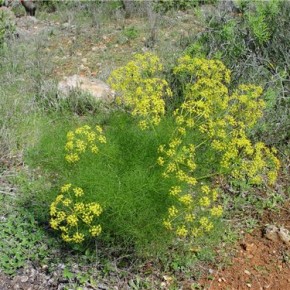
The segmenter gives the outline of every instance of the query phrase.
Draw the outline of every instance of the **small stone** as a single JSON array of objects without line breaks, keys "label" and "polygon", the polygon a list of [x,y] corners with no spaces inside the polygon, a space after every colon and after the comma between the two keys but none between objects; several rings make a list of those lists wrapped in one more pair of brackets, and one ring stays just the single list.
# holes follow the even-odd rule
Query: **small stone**
[{"label": "small stone", "polygon": [[60,264],[59,263],[57,267],[60,269],[64,269],[65,268],[65,264],[61,263]]},{"label": "small stone", "polygon": [[20,281],[23,283],[27,282],[29,279],[29,277],[27,276],[21,276]]},{"label": "small stone", "polygon": [[246,270],[243,272],[247,275],[251,275],[251,273],[247,270]]},{"label": "small stone", "polygon": [[209,274],[213,274],[214,272],[214,270],[212,269],[210,269],[208,270]]},{"label": "small stone", "polygon": [[36,272],[36,270],[32,268],[30,274],[29,278],[30,277],[31,278],[35,278],[37,270]]},{"label": "small stone", "polygon": [[278,228],[274,225],[267,225],[263,230],[263,236],[268,239],[276,242],[277,240],[278,242]]},{"label": "small stone", "polygon": [[221,277],[220,279],[219,277],[218,282],[221,283],[222,281]]},{"label": "small stone", "polygon": [[249,288],[253,287],[252,286],[252,284],[248,283],[245,285]]},{"label": "small stone", "polygon": [[98,289],[102,290],[106,290],[109,288],[104,284],[99,283],[98,285]]},{"label": "small stone", "polygon": [[290,234],[288,230],[282,227],[280,227],[278,233],[279,238],[287,245],[290,246]]}]

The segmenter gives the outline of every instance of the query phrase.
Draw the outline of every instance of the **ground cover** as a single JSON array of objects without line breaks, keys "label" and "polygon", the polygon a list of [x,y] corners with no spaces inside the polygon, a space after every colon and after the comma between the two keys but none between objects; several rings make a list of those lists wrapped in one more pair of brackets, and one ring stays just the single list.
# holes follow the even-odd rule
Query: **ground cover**
[{"label": "ground cover", "polygon": [[[54,187],[58,176],[36,167],[28,167],[27,160],[28,148],[33,148],[39,141],[43,128],[68,123],[83,123],[86,119],[96,115],[98,119],[102,119],[103,108],[91,107],[88,115],[75,103],[64,108],[55,97],[55,84],[62,76],[77,73],[106,80],[112,70],[125,64],[132,59],[131,55],[147,50],[146,41],[151,32],[146,18],[138,17],[125,18],[112,13],[110,21],[103,19],[98,29],[92,27],[88,16],[83,10],[69,11],[64,9],[50,15],[43,12],[35,24],[30,18],[22,19],[18,25],[21,29],[20,39],[8,40],[9,48],[1,60],[1,175],[1,231],[4,235],[1,250],[9,257],[1,259],[1,281],[3,289],[75,289],[224,289],[258,289],[269,286],[273,289],[283,289],[289,285],[288,276],[289,272],[288,263],[289,249],[280,241],[269,241],[262,234],[265,225],[269,223],[289,228],[287,204],[289,193],[289,163],[287,147],[283,143],[279,149],[282,165],[279,182],[274,186],[254,189],[245,184],[229,184],[223,180],[224,193],[221,197],[225,210],[223,222],[213,234],[202,239],[192,247],[186,249],[175,246],[169,256],[159,255],[149,259],[141,259],[122,252],[120,248],[102,243],[97,245],[97,250],[89,249],[83,253],[67,248],[51,229],[44,215],[32,210],[42,202],[49,204],[45,197],[45,191]],[[153,50],[159,56],[170,61],[165,64],[169,70],[185,47],[197,35],[206,30],[207,26],[202,15],[202,10],[188,10],[186,11],[170,11],[160,19],[157,40]],[[11,251],[15,244],[19,245],[16,251]],[[212,10],[211,6],[202,9]],[[33,233],[33,237],[29,237],[29,233]],[[12,247],[7,245],[8,239]],[[10,241],[11,236],[16,237]]]}]

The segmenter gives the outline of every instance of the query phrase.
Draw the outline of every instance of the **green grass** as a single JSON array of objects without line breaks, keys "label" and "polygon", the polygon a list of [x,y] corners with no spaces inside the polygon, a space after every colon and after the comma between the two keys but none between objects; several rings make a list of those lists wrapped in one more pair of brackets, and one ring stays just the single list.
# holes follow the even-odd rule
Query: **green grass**
[{"label": "green grass", "polygon": [[[170,242],[170,236],[163,228],[162,221],[165,216],[170,200],[168,193],[172,181],[161,178],[162,169],[156,163],[158,155],[157,149],[160,143],[166,143],[172,130],[171,120],[167,120],[155,131],[141,131],[134,119],[125,113],[116,112],[98,121],[104,128],[107,142],[100,147],[100,152],[96,155],[88,154],[75,165],[67,164],[64,158],[65,154],[66,131],[73,130],[80,124],[79,119],[66,117],[53,119],[43,126],[39,144],[30,151],[26,159],[31,166],[38,167],[51,178],[55,177],[50,190],[44,192],[34,199],[45,199],[41,202],[35,203],[44,205],[37,209],[43,219],[48,219],[49,204],[57,194],[61,185],[65,183],[71,183],[84,189],[86,195],[85,200],[99,202],[105,209],[100,219],[103,229],[101,240],[115,244],[123,243],[128,249],[134,247],[139,251],[148,250],[152,251],[161,250],[164,244]],[[98,123],[96,119],[89,117],[83,123],[94,125]],[[47,216],[42,216],[45,211]]]}]

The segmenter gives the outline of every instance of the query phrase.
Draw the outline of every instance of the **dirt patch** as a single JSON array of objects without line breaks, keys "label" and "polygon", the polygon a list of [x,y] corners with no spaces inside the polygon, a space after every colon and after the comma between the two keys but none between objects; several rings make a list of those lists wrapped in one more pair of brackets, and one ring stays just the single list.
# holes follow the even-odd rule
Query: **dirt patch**
[{"label": "dirt patch", "polygon": [[290,229],[290,215],[289,204],[286,204],[278,213],[272,212],[267,212],[262,221],[262,226],[250,234],[246,234],[242,241],[237,244],[235,257],[231,260],[231,265],[218,269],[215,269],[212,274],[200,281],[200,285],[206,289],[210,290],[219,289],[253,289],[261,290],[266,289],[277,290],[290,289],[290,247],[278,239],[274,241],[267,239],[263,233],[264,228],[268,223]]}]

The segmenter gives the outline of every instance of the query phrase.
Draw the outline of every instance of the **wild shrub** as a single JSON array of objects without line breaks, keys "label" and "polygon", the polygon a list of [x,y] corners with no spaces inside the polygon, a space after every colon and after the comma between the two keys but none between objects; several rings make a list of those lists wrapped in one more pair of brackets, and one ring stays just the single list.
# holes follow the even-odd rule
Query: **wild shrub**
[{"label": "wild shrub", "polygon": [[216,2],[216,0],[154,0],[155,4],[155,10],[159,12],[166,12],[170,10],[185,10],[190,8],[195,7],[201,4],[212,4]]},{"label": "wild shrub", "polygon": [[[160,60],[153,54],[147,53],[143,55],[138,55],[125,66],[113,72],[110,81],[112,86],[119,94],[119,110],[112,113],[96,125],[86,124],[69,131],[65,141],[64,134],[65,127],[61,124],[45,132],[40,145],[41,155],[33,153],[31,157],[35,160],[41,157],[42,166],[58,175],[60,193],[51,192],[55,199],[50,207],[50,226],[61,231],[64,241],[74,244],[93,239],[93,234],[99,239],[124,245],[125,249],[132,248],[140,254],[145,251],[151,254],[160,249],[166,249],[176,238],[193,242],[198,238],[213,230],[215,224],[223,213],[222,205],[217,202],[220,190],[218,180],[223,177],[246,180],[250,185],[266,182],[275,183],[279,162],[275,155],[275,149],[268,148],[261,142],[254,143],[247,137],[247,128],[251,128],[263,114],[264,102],[261,98],[262,89],[254,85],[240,85],[231,93],[228,88],[231,81],[231,73],[221,61],[185,56],[179,59],[174,71],[183,82],[183,103],[173,111],[165,110],[165,98],[174,98],[166,81],[162,77],[162,66]],[[56,205],[61,205],[60,209],[56,211]],[[92,204],[97,213],[91,209]]]},{"label": "wild shrub", "polygon": [[7,38],[8,37],[14,33],[15,29],[15,24],[13,19],[12,19],[10,14],[5,10],[0,10],[0,52],[2,51],[3,53],[3,49],[5,45],[5,41]]},{"label": "wild shrub", "polygon": [[253,130],[257,136],[269,145],[278,144],[284,146],[289,141],[289,118],[290,114],[289,87],[289,46],[285,40],[289,38],[289,24],[288,17],[290,10],[289,2],[272,0],[270,1],[235,1],[237,12],[227,13],[220,11],[209,20],[209,28],[195,37],[190,45],[186,48],[185,53],[194,56],[208,57],[222,60],[232,70],[232,84],[236,85],[243,82],[258,83],[264,88],[264,98],[266,102],[265,114]]}]

